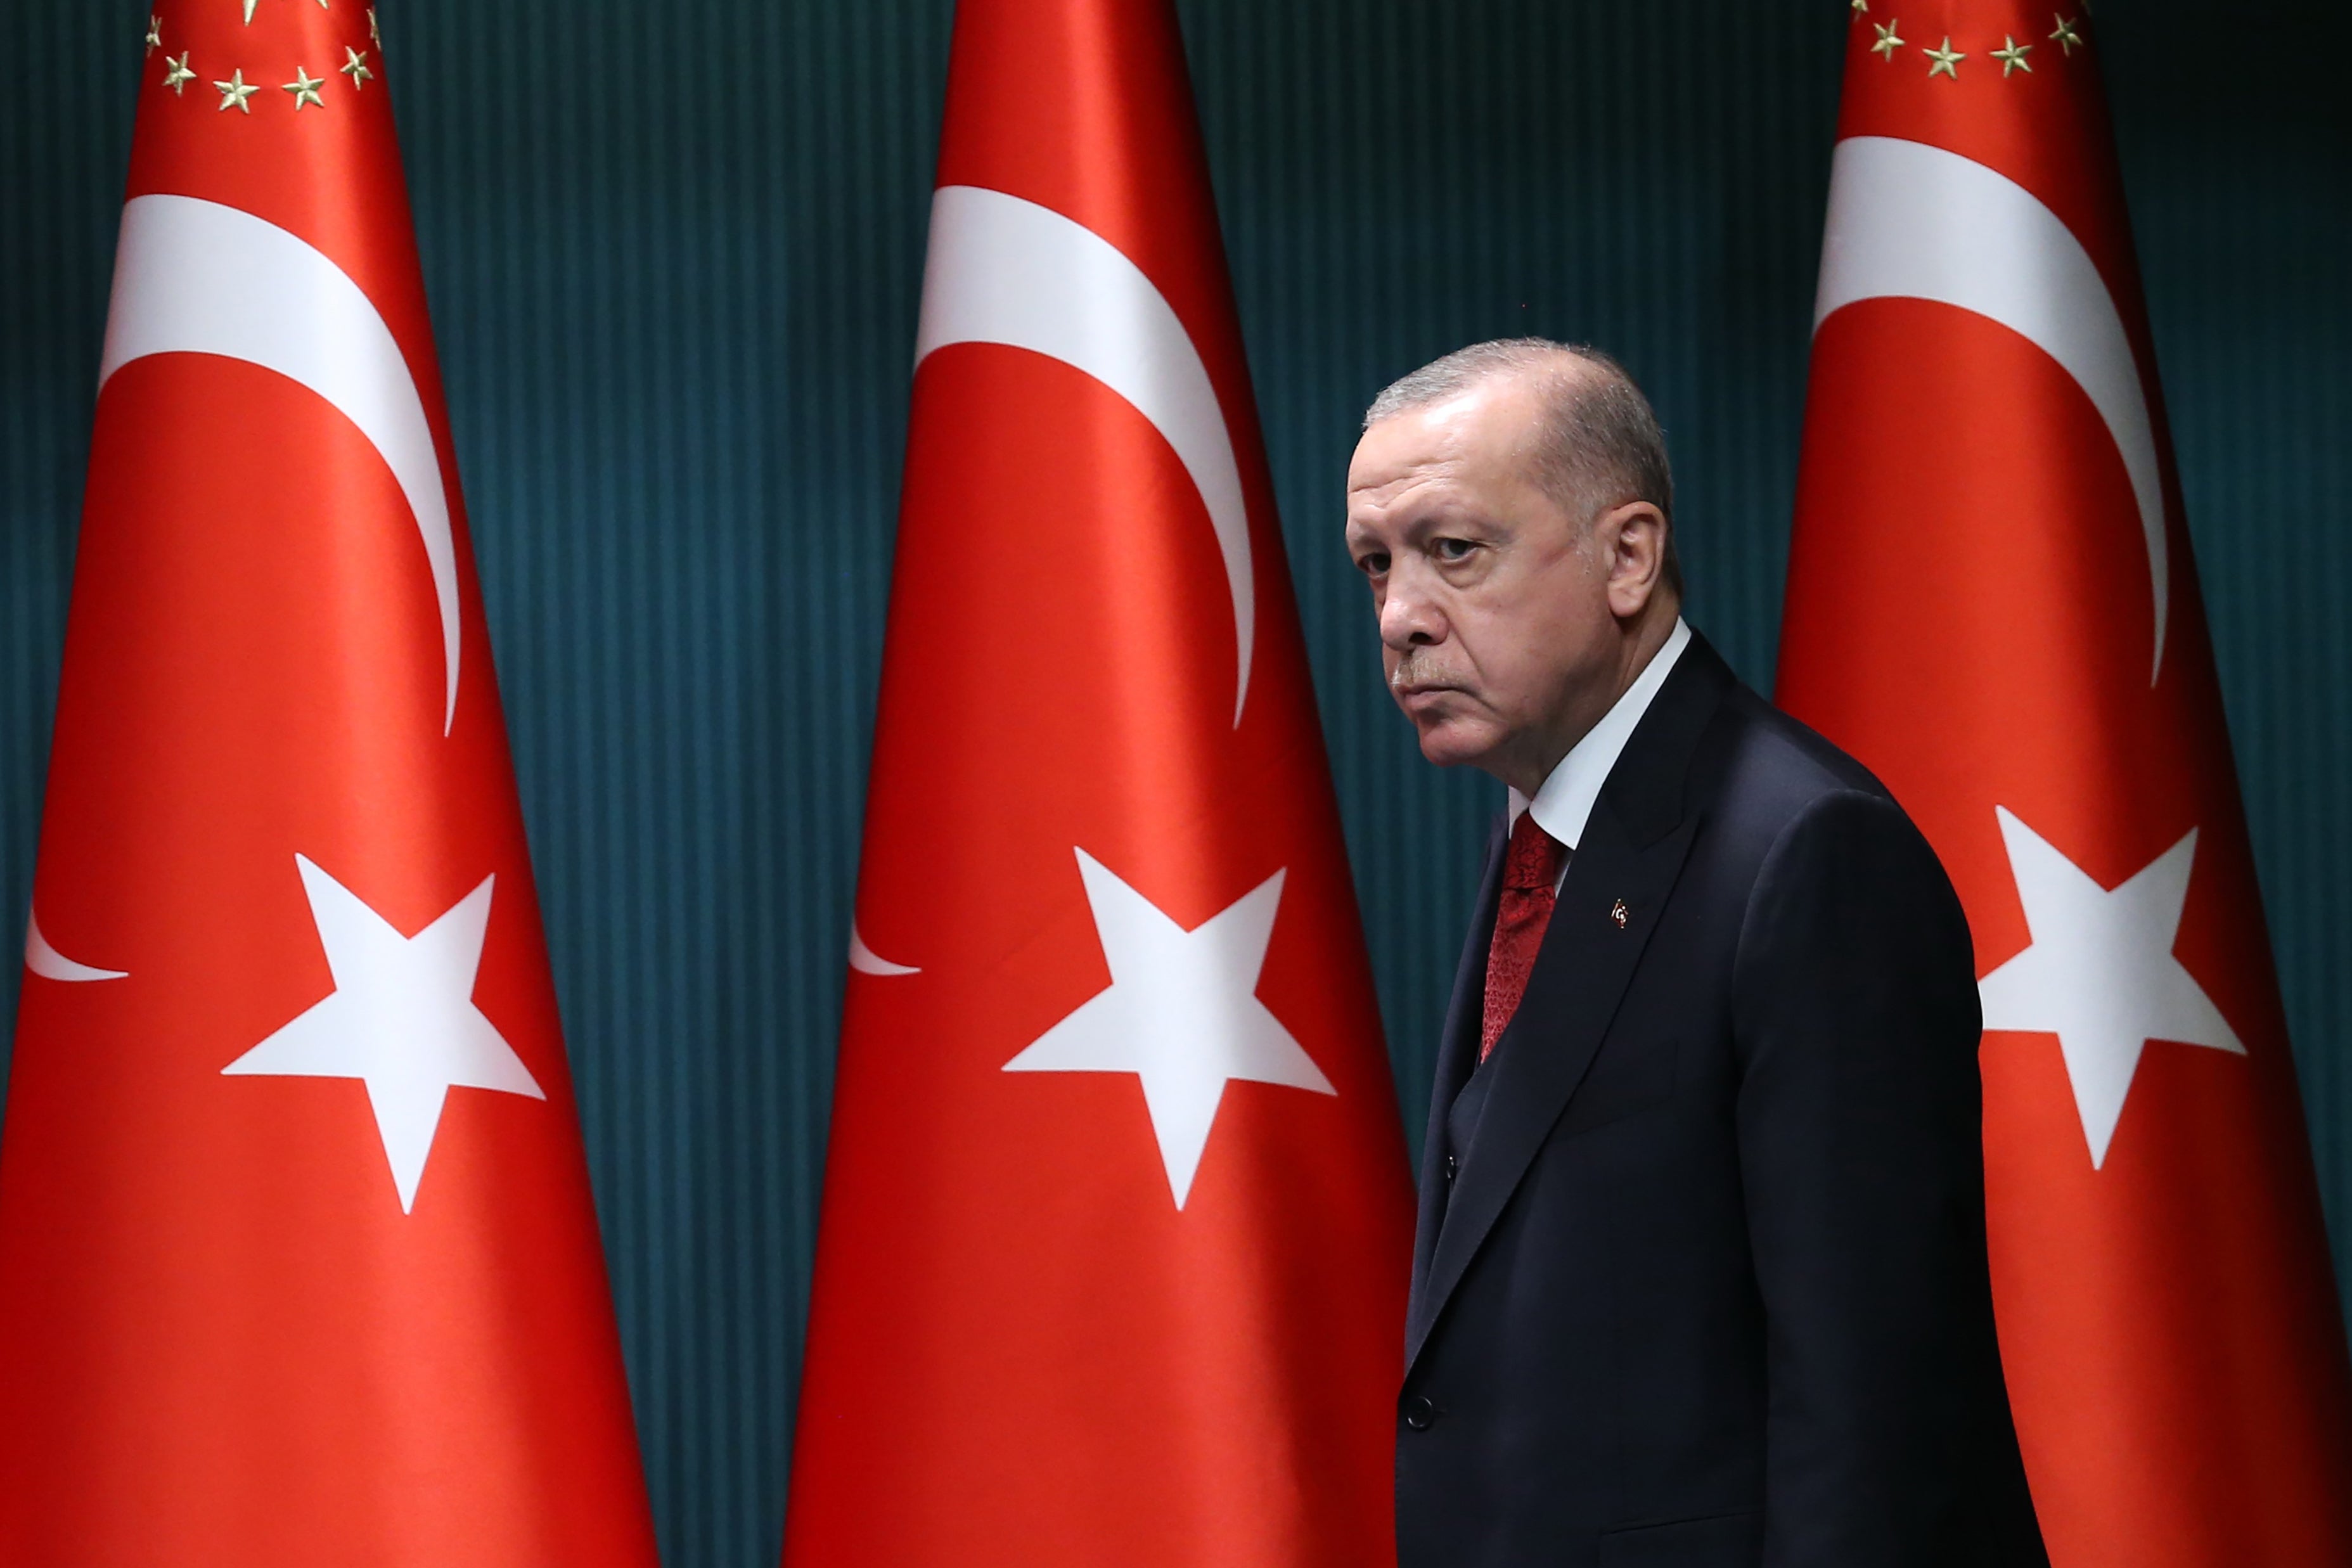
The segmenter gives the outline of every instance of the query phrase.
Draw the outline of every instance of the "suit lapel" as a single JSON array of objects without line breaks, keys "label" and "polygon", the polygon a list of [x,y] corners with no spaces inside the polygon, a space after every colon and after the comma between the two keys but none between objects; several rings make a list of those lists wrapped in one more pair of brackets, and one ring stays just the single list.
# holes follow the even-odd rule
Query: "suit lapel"
[{"label": "suit lapel", "polygon": [[1448,1201],[1444,1166],[1448,1142],[1446,1118],[1454,1099],[1475,1067],[1483,1021],[1485,980],[1487,956],[1497,915],[1499,883],[1507,840],[1508,818],[1502,816],[1490,833],[1484,874],[1460,961],[1438,1052],[1423,1152],[1411,1300],[1419,1302]]},{"label": "suit lapel", "polygon": [[[1618,760],[1572,858],[1522,1003],[1496,1047],[1496,1083],[1448,1194],[1442,1170],[1444,1110],[1460,1080],[1446,1070],[1454,1058],[1475,1052],[1460,1042],[1462,1015],[1483,1001],[1485,945],[1491,938],[1499,855],[1490,850],[1487,883],[1456,985],[1424,1153],[1421,1221],[1407,1335],[1409,1371],[1454,1289],[1591,1064],[1661,914],[1704,815],[1684,798],[1693,752],[1734,677],[1704,640],[1695,638]],[[1625,923],[1613,918],[1622,902]]]}]

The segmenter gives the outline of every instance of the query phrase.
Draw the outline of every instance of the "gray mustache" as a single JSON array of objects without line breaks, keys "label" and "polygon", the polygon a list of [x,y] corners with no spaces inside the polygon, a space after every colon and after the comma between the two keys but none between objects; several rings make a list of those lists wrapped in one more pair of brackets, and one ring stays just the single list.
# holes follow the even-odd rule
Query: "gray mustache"
[{"label": "gray mustache", "polygon": [[1401,691],[1407,686],[1435,681],[1444,683],[1447,677],[1423,650],[1415,649],[1403,656],[1387,679],[1392,691]]}]

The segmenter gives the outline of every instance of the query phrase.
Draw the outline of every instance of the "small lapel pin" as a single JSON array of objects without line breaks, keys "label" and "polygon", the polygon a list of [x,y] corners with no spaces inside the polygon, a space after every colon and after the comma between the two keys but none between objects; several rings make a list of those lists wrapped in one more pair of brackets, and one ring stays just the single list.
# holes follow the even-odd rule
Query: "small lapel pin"
[{"label": "small lapel pin", "polygon": [[1621,898],[1613,901],[1609,912],[1611,919],[1621,931],[1628,926],[1629,911],[1625,901]]}]

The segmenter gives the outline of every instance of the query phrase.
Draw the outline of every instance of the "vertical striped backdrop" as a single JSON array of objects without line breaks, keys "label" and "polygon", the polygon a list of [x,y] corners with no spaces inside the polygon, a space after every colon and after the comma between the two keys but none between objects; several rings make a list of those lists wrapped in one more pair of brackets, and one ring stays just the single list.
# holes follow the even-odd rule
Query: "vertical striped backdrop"
[{"label": "vertical striped backdrop", "polygon": [[[663,1541],[671,1568],[767,1568],[777,1539],[887,571],[909,354],[950,9],[948,1],[379,0],[461,457]],[[1490,785],[1425,769],[1379,684],[1369,616],[1338,545],[1339,489],[1359,408],[1386,378],[1465,340],[1526,331],[1600,342],[1651,385],[1676,449],[1695,616],[1758,685],[1770,676],[1845,0],[1183,0],[1185,27],[1401,1087],[1414,1126]],[[2352,166],[2330,15],[2313,0],[2239,12],[2177,0],[2116,0],[2099,18],[2179,452],[2323,1182],[2344,1257],[2352,1234]],[[142,20],[140,0],[18,0],[0,30],[0,921],[24,914]],[[17,971],[0,963],[0,1004],[12,1017]]]}]

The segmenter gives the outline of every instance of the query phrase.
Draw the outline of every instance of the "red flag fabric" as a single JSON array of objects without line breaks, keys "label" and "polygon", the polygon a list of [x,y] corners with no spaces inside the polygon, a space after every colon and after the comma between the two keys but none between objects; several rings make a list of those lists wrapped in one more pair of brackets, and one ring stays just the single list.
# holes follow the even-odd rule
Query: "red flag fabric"
[{"label": "red flag fabric", "polygon": [[161,0],[150,28],[99,398],[0,1160],[0,1541],[11,1565],[652,1565],[651,1530],[484,622],[468,549],[373,12],[360,4]]},{"label": "red flag fabric", "polygon": [[1974,931],[1988,1031],[1983,1054],[1991,1259],[2004,1361],[2036,1506],[2056,1566],[2352,1563],[2352,1410],[2344,1343],[2279,997],[2168,443],[2088,16],[2003,0],[1927,0],[1898,9],[1855,4],[1827,225],[1780,676],[1780,700],[1878,772],[1927,832],[1960,889]]},{"label": "red flag fabric", "polygon": [[963,0],[956,22],[784,1555],[788,1564],[1360,1564],[1392,1560],[1391,1450],[1412,1220],[1402,1144],[1172,10],[1156,0]]}]

